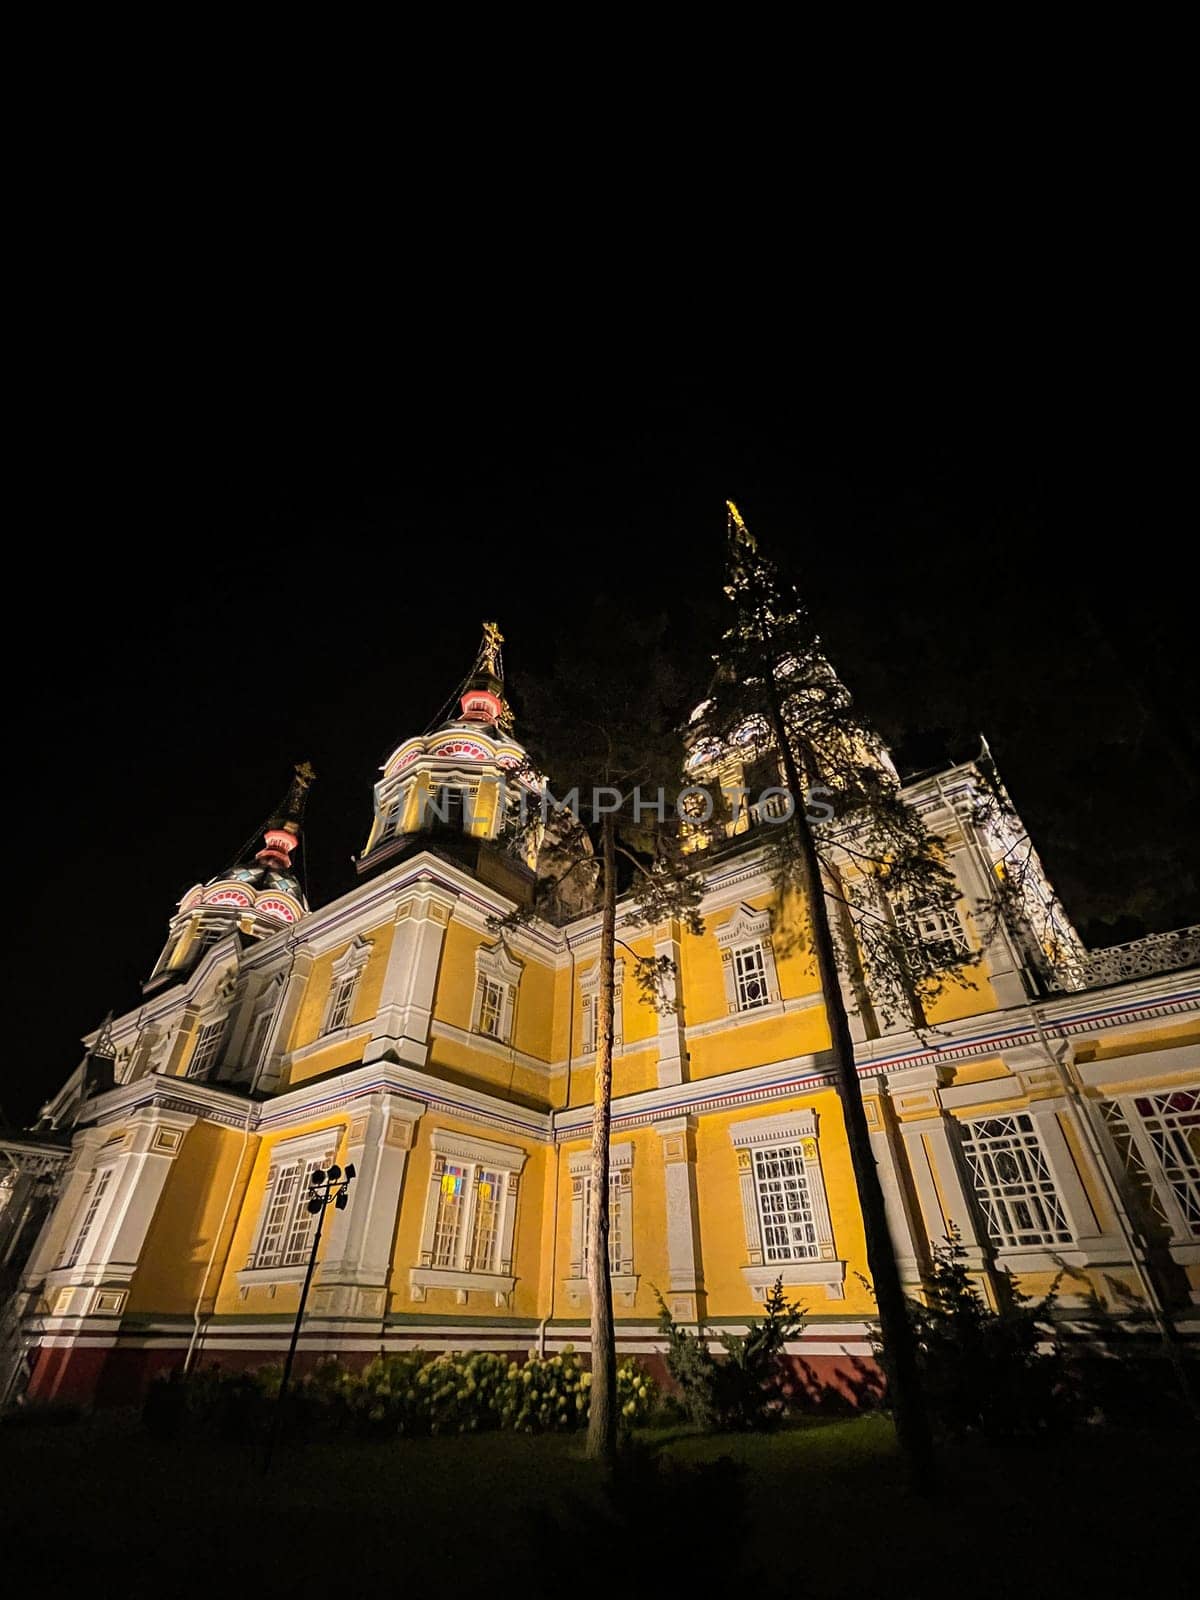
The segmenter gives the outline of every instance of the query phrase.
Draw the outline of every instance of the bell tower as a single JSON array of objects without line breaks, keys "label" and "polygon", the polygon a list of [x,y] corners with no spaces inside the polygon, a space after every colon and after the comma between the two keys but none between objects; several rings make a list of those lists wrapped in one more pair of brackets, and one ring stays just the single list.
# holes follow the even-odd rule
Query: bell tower
[{"label": "bell tower", "polygon": [[393,861],[420,839],[447,844],[457,839],[495,842],[505,822],[506,808],[514,803],[521,787],[533,792],[526,752],[512,737],[513,714],[505,696],[501,633],[496,622],[484,622],[481,643],[471,669],[451,699],[458,711],[424,734],[405,739],[388,758],[375,789],[374,819],[365,849],[357,864],[360,875],[371,873]]},{"label": "bell tower", "polygon": [[261,829],[262,846],[251,856],[249,846],[232,865],[204,884],[197,884],[184,895],[170,923],[167,941],[152,974],[142,988],[151,995],[191,971],[206,949],[235,931],[248,942],[268,936],[306,916],[309,907],[292,859],[300,844],[304,814],[315,773],[307,761],[298,765],[283,801]]}]

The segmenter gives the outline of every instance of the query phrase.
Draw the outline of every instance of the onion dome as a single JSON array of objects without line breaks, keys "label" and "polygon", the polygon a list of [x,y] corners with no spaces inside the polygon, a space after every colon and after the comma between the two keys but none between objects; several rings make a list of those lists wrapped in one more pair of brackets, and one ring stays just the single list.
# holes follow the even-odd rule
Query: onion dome
[{"label": "onion dome", "polygon": [[203,884],[196,884],[184,895],[171,922],[168,942],[146,987],[147,992],[190,971],[205,949],[235,931],[247,939],[262,939],[298,921],[309,912],[307,900],[292,858],[299,846],[308,792],[316,775],[307,761],[297,766],[286,796],[261,830],[261,845],[254,851],[258,838],[252,838],[229,867]]},{"label": "onion dome", "polygon": [[381,780],[376,784],[373,825],[357,870],[369,872],[400,855],[418,835],[432,833],[464,835],[482,841],[497,839],[516,786],[529,787],[527,752],[512,738],[513,716],[504,692],[503,637],[496,622],[484,622],[481,643],[471,670],[428,731],[402,741],[383,764]]},{"label": "onion dome", "polygon": [[296,921],[310,909],[291,859],[299,845],[308,792],[316,774],[307,762],[297,766],[285,800],[264,826],[262,847],[247,861],[245,850],[235,864],[205,884],[194,887],[181,903],[180,910],[188,910],[195,906],[221,906],[253,912],[255,918],[282,925]]}]

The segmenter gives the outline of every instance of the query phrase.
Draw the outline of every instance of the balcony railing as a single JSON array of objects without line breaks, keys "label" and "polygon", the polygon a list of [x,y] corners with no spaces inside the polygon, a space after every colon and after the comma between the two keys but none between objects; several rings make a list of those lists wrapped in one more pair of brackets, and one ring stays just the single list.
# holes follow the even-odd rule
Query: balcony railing
[{"label": "balcony railing", "polygon": [[1176,970],[1200,964],[1200,924],[1089,952],[1083,965],[1088,987],[1110,984]]},{"label": "balcony railing", "polygon": [[1152,935],[1130,942],[1087,952],[1083,957],[1057,968],[1052,986],[1064,990],[1091,989],[1179,970],[1200,964],[1200,924],[1185,928]]}]

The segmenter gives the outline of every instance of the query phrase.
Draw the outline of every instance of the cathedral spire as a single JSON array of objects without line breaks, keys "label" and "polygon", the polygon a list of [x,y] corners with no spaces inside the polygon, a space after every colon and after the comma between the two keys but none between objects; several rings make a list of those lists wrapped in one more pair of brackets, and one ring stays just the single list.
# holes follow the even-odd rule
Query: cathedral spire
[{"label": "cathedral spire", "polygon": [[503,637],[496,622],[484,621],[481,645],[460,701],[462,721],[494,725],[506,733],[512,731],[513,715],[504,695],[503,661],[501,651]]},{"label": "cathedral spire", "polygon": [[195,884],[181,900],[171,921],[167,943],[150,978],[143,987],[146,994],[189,973],[207,947],[235,931],[247,940],[264,938],[301,919],[308,911],[306,896],[291,857],[299,845],[307,797],[316,773],[305,761],[296,766],[287,794],[261,830],[264,845],[253,854],[254,838],[246,842],[232,864],[206,883]]},{"label": "cathedral spire", "polygon": [[310,763],[304,761],[295,767],[292,781],[283,803],[268,822],[264,831],[264,848],[255,855],[255,862],[279,871],[291,870],[291,853],[298,847],[303,818],[309,791],[316,775]]}]

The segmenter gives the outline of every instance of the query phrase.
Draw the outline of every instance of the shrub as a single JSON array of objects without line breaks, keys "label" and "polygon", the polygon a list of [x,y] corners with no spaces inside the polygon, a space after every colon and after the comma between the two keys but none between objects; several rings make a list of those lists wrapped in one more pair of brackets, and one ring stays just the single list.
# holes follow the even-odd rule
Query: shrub
[{"label": "shrub", "polygon": [[[587,1423],[590,1376],[570,1346],[560,1354],[542,1359],[533,1352],[523,1366],[493,1352],[442,1353],[431,1358],[420,1350],[378,1356],[358,1375],[329,1359],[291,1386],[286,1404],[288,1430],[297,1433],[355,1431],[376,1436],[458,1434],[506,1428],[527,1432],[571,1431]],[[147,1392],[142,1414],[145,1427],[162,1437],[174,1437],[187,1428],[239,1439],[262,1438],[278,1398],[281,1374],[277,1366],[230,1374],[211,1366],[185,1377],[178,1370],[157,1381]],[[627,1359],[617,1370],[617,1398],[626,1425],[646,1420],[655,1402],[656,1387],[638,1363]]]},{"label": "shrub", "polygon": [[669,1373],[679,1386],[685,1414],[692,1423],[706,1429],[735,1430],[763,1430],[781,1420],[786,1404],[782,1391],[785,1373],[781,1359],[786,1340],[795,1337],[803,1326],[804,1310],[786,1299],[780,1277],[766,1296],[763,1317],[752,1322],[744,1335],[724,1333],[717,1336],[724,1349],[723,1359],[714,1355],[702,1330],[696,1335],[674,1322],[659,1292],[659,1333],[667,1340],[666,1362]]},{"label": "shrub", "polygon": [[[935,1249],[925,1305],[910,1300],[910,1315],[916,1338],[920,1375],[932,1419],[946,1432],[957,1437],[973,1432],[995,1440],[1028,1435],[1067,1424],[1077,1409],[1067,1374],[1062,1349],[1051,1320],[1056,1298],[1056,1285],[1038,1302],[1022,1294],[1010,1278],[1003,1305],[995,1310],[988,1306],[966,1268],[966,1254],[957,1230],[952,1230],[943,1248]],[[881,1365],[887,1370],[887,1350],[876,1346]]]}]

